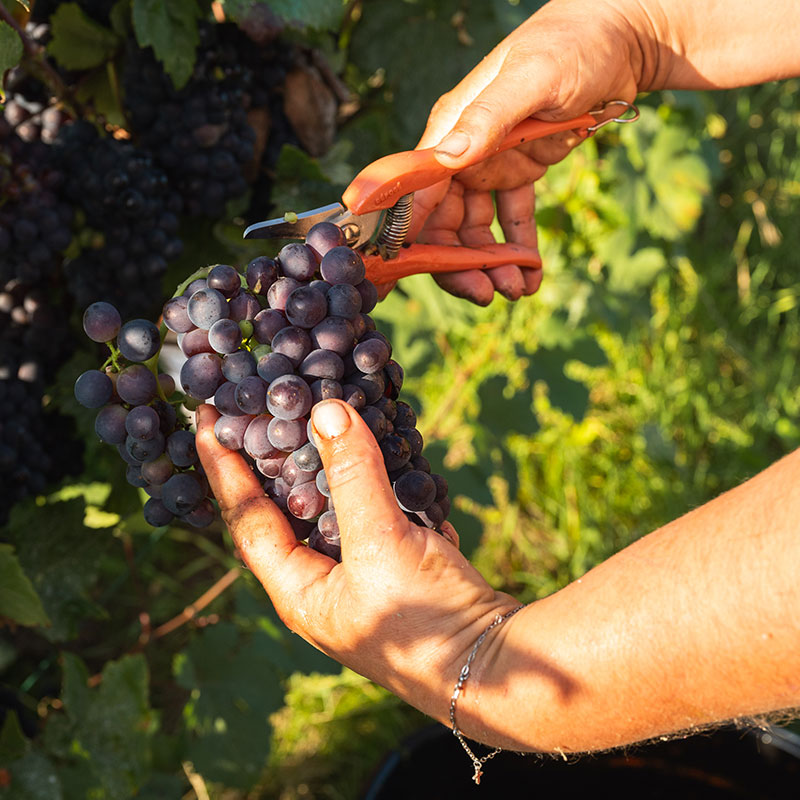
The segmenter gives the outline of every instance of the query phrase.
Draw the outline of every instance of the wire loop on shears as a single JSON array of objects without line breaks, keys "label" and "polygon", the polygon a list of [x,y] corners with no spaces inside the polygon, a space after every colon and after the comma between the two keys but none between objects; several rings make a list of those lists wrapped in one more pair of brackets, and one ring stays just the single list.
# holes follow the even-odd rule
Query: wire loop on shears
[{"label": "wire loop on shears", "polygon": [[[595,132],[606,125],[612,123],[620,123],[622,124],[634,122],[640,117],[639,109],[632,103],[622,100],[613,100],[605,103],[601,108],[587,112],[592,115],[599,115],[605,113],[610,106],[621,106],[625,108],[621,115],[602,120],[591,126],[586,129],[591,133]],[[631,112],[632,116],[623,116]]]}]

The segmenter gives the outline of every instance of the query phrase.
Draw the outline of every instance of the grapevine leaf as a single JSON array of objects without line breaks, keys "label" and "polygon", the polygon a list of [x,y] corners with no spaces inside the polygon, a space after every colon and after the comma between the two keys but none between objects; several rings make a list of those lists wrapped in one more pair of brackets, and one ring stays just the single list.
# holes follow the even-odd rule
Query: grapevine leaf
[{"label": "grapevine leaf", "polygon": [[254,7],[260,5],[267,5],[270,11],[280,19],[287,23],[318,30],[338,29],[344,13],[345,5],[341,0],[226,0],[223,4],[227,15],[233,20],[238,22],[247,16]]},{"label": "grapevine leaf", "polygon": [[48,625],[50,621],[30,580],[24,573],[14,552],[14,548],[8,544],[0,544],[0,617],[6,617],[22,625]]},{"label": "grapevine leaf", "polygon": [[247,788],[257,780],[269,752],[270,740],[269,716],[282,706],[284,692],[275,670],[272,655],[274,645],[267,633],[257,632],[244,640],[232,624],[221,623],[204,630],[175,660],[174,669],[178,683],[193,694],[183,711],[187,729],[193,736],[189,746],[188,759],[205,779],[241,788]]},{"label": "grapevine leaf", "polygon": [[60,757],[69,761],[77,777],[92,785],[91,795],[121,800],[134,796],[149,777],[151,760],[150,740],[156,728],[156,722],[148,700],[149,677],[147,663],[141,654],[123,657],[104,666],[98,688],[89,688],[87,682],[89,674],[84,662],[74,654],[63,654],[64,674],[63,697],[65,717],[59,717],[58,735],[49,737],[49,743]]},{"label": "grapevine leaf", "polygon": [[107,530],[84,528],[85,503],[80,497],[72,500],[39,506],[32,500],[13,506],[8,525],[9,539],[16,544],[19,562],[30,579],[52,624],[41,632],[52,641],[61,641],[76,636],[79,624],[89,618],[102,618],[107,613],[91,599],[90,593],[99,575],[99,562],[108,549],[110,541]]},{"label": "grapevine leaf", "polygon": [[11,26],[4,22],[0,21],[0,77],[9,69],[17,65],[22,57],[23,51],[22,41],[17,33]]},{"label": "grapevine leaf", "polygon": [[121,107],[119,93],[114,90],[109,69],[96,71],[88,75],[81,83],[76,94],[78,99],[84,103],[90,103],[98,115],[102,116],[108,124],[124,127],[126,121],[124,113]]},{"label": "grapevine leaf", "polygon": [[199,42],[198,25],[199,8],[195,0],[176,0],[166,3],[161,0],[133,0],[133,21],[136,38],[141,48],[152,47],[155,55],[171,78],[176,88],[182,88],[191,76],[194,66],[197,46]]},{"label": "grapevine leaf", "polygon": [[10,761],[16,760],[24,756],[29,748],[29,743],[23,732],[16,712],[12,711],[8,711],[0,733],[0,763],[6,764]]},{"label": "grapevine leaf", "polygon": [[107,61],[113,56],[120,46],[120,39],[114,32],[92,20],[85,14],[77,3],[67,3],[59,6],[51,18],[52,39],[47,47],[48,52],[63,68],[79,70],[95,67]]}]

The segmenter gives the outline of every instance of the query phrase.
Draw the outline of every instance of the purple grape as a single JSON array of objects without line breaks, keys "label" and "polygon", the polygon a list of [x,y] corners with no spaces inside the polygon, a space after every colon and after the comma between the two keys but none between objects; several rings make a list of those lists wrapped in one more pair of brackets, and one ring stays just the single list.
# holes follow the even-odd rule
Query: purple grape
[{"label": "purple grape", "polygon": [[318,403],[326,399],[342,399],[343,393],[341,382],[334,380],[324,378],[314,381],[310,386],[312,396],[312,400],[314,404]]},{"label": "purple grape", "polygon": [[152,439],[160,432],[161,420],[157,412],[152,407],[143,405],[131,409],[126,418],[125,425],[127,433],[134,438],[142,440],[148,440]]},{"label": "purple grape", "polygon": [[271,382],[267,391],[267,408],[273,416],[283,419],[291,420],[306,416],[310,410],[313,402],[310,387],[301,377],[294,375],[284,375]]},{"label": "purple grape", "polygon": [[162,309],[162,315],[164,323],[169,330],[178,333],[185,333],[191,331],[195,326],[189,318],[187,309],[188,307],[189,297],[185,295],[180,295],[167,300]]},{"label": "purple grape", "polygon": [[302,471],[315,472],[322,468],[321,458],[315,445],[310,441],[298,448],[293,453],[295,463]]},{"label": "purple grape", "polygon": [[207,288],[207,280],[204,278],[197,278],[190,283],[185,289],[183,294],[188,298],[197,291]]},{"label": "purple grape", "polygon": [[229,265],[220,264],[213,267],[209,272],[207,278],[207,286],[220,292],[226,298],[232,298],[241,292],[241,283],[240,276],[237,270]]},{"label": "purple grape", "polygon": [[222,362],[222,372],[228,381],[236,383],[257,373],[256,362],[251,352],[244,350],[240,350],[224,356]]},{"label": "purple grape", "polygon": [[332,286],[330,283],[321,279],[316,279],[311,281],[308,285],[311,288],[316,290],[320,292],[327,297],[327,295]]},{"label": "purple grape", "polygon": [[389,359],[384,366],[384,375],[386,379],[388,390],[391,398],[396,400],[399,396],[404,380],[404,371],[396,361]]},{"label": "purple grape", "polygon": [[288,321],[282,311],[275,309],[261,309],[253,319],[254,335],[255,340],[262,344],[271,344],[275,335],[282,329],[289,325]]},{"label": "purple grape", "polygon": [[181,350],[187,358],[202,353],[213,353],[214,349],[209,342],[207,330],[197,328],[178,336],[178,344]]},{"label": "purple grape", "polygon": [[203,491],[200,484],[191,473],[176,473],[163,485],[161,500],[166,509],[176,516],[182,516],[197,508],[204,498]]},{"label": "purple grape", "polygon": [[253,259],[247,266],[246,271],[246,281],[250,290],[257,294],[265,296],[270,286],[277,280],[278,274],[278,269],[275,260],[261,256]]},{"label": "purple grape", "polygon": [[246,414],[256,416],[264,413],[267,409],[267,384],[259,376],[250,376],[245,378],[237,384],[234,396],[237,406]]},{"label": "purple grape", "polygon": [[315,224],[308,232],[305,239],[305,244],[317,255],[317,260],[321,260],[324,255],[335,247],[345,245],[346,241],[344,232],[339,226],[332,222],[324,221]]},{"label": "purple grape", "polygon": [[267,300],[270,308],[284,312],[287,300],[290,294],[301,285],[299,281],[289,277],[281,277],[270,286],[267,293]]},{"label": "purple grape", "polygon": [[275,417],[269,421],[267,428],[267,434],[270,444],[277,450],[284,452],[291,452],[303,446],[307,439],[307,427],[305,419],[293,420],[280,419]]},{"label": "purple grape", "polygon": [[338,522],[335,511],[326,511],[318,518],[317,525],[320,533],[331,543],[338,542],[340,538],[340,532]]},{"label": "purple grape", "polygon": [[280,268],[284,276],[300,281],[307,281],[313,278],[318,266],[314,251],[302,243],[293,242],[284,246],[278,254],[277,259]]},{"label": "purple grape", "polygon": [[216,510],[210,499],[204,497],[194,509],[181,516],[181,520],[191,525],[196,528],[205,528],[211,525],[214,521],[216,517]]},{"label": "purple grape", "polygon": [[320,493],[314,482],[309,481],[304,483],[294,485],[287,499],[287,505],[290,512],[295,516],[301,519],[307,520],[317,516],[322,512],[325,507],[326,498]]},{"label": "purple grape", "polygon": [[316,471],[308,471],[300,469],[294,460],[293,454],[290,454],[284,463],[281,473],[281,478],[285,481],[288,486],[293,487],[300,484],[310,482],[315,482],[316,475]]},{"label": "purple grape", "polygon": [[198,328],[209,330],[215,322],[229,316],[228,304],[224,295],[219,291],[211,287],[207,287],[192,294],[187,304],[187,313],[192,323]]},{"label": "purple grape", "polygon": [[411,449],[411,455],[416,456],[421,455],[423,444],[423,439],[417,428],[408,428],[395,426],[394,431],[397,435],[402,436],[408,442]]},{"label": "purple grape", "polygon": [[362,299],[361,295],[356,288],[349,284],[343,283],[332,286],[326,295],[328,314],[331,316],[336,316],[351,319],[355,318],[361,310],[362,304]]},{"label": "purple grape", "polygon": [[412,407],[406,402],[397,400],[395,403],[395,416],[393,420],[395,426],[412,428],[417,426],[417,417]]},{"label": "purple grape", "polygon": [[434,502],[423,511],[415,512],[421,521],[426,527],[438,530],[441,526],[445,519],[445,515],[441,507],[438,503]]},{"label": "purple grape", "polygon": [[146,405],[157,396],[158,384],[155,375],[145,366],[141,364],[133,364],[122,370],[117,376],[116,387],[117,394],[125,402],[133,406]]},{"label": "purple grape", "polygon": [[113,305],[107,302],[99,301],[90,305],[85,311],[83,317],[83,329],[87,336],[95,342],[109,342],[116,337],[122,324],[119,312]]},{"label": "purple grape", "polygon": [[420,455],[416,455],[411,457],[410,463],[413,469],[422,471],[430,474],[432,470],[429,461],[424,456]]},{"label": "purple grape", "polygon": [[248,426],[254,417],[246,414],[239,416],[222,416],[218,418],[215,424],[214,429],[217,440],[221,445],[231,450],[241,450],[243,446],[245,433]]},{"label": "purple grape", "polygon": [[353,361],[355,365],[361,372],[369,374],[379,372],[384,366],[389,358],[389,351],[386,345],[381,341],[377,339],[370,339],[359,342],[353,350]]},{"label": "purple grape", "polygon": [[308,536],[308,547],[338,562],[341,562],[341,547],[339,543],[328,541],[317,528]]},{"label": "purple grape", "polygon": [[362,389],[365,395],[367,404],[374,404],[384,395],[385,387],[385,378],[381,372],[367,374],[357,373],[353,375],[349,376],[348,380],[354,385]]},{"label": "purple grape", "polygon": [[126,440],[125,446],[129,454],[135,461],[140,462],[150,461],[154,460],[164,453],[165,439],[161,433],[149,440],[141,440],[129,435]]},{"label": "purple grape", "polygon": [[383,413],[374,406],[367,406],[358,412],[364,420],[378,443],[387,434],[387,420]]},{"label": "purple grape", "polygon": [[212,397],[225,380],[222,370],[222,359],[218,354],[200,353],[190,357],[182,366],[180,373],[180,381],[185,393],[198,400],[205,400]]},{"label": "purple grape", "polygon": [[280,455],[283,448],[275,447],[271,442],[268,435],[268,427],[273,418],[265,413],[253,418],[246,429],[243,439],[243,449],[254,459],[269,459]]},{"label": "purple grape", "polygon": [[148,360],[158,353],[162,344],[158,328],[150,321],[142,319],[135,319],[124,324],[119,331],[117,338],[117,346],[125,359],[135,362],[143,362]]},{"label": "purple grape", "polygon": [[163,453],[160,456],[153,460],[143,463],[141,467],[141,475],[149,485],[162,485],[171,477],[174,472],[174,467],[173,463],[167,454]]},{"label": "purple grape", "polygon": [[173,377],[167,373],[159,373],[157,376],[157,382],[164,396],[168,398],[175,392],[176,386]]},{"label": "purple grape", "polygon": [[194,465],[198,459],[195,442],[195,437],[193,433],[187,430],[177,430],[169,435],[166,442],[166,448],[167,454],[172,462],[177,466],[182,468]]},{"label": "purple grape", "polygon": [[350,321],[342,317],[327,317],[311,329],[311,340],[315,348],[331,350],[343,357],[352,350],[355,339],[354,329]]},{"label": "purple grape", "polygon": [[436,485],[436,501],[440,502],[447,497],[449,488],[448,483],[445,477],[434,472],[431,476]]},{"label": "purple grape", "polygon": [[396,480],[393,487],[396,499],[403,510],[412,512],[425,511],[436,499],[436,485],[432,477],[427,473],[412,469]]},{"label": "purple grape", "polygon": [[339,381],[343,376],[345,369],[343,360],[338,354],[329,350],[317,349],[311,351],[302,362],[298,369],[299,373],[308,380],[325,379]]},{"label": "purple grape", "polygon": [[127,433],[125,425],[125,420],[128,414],[128,410],[121,405],[114,404],[104,406],[100,409],[95,419],[95,431],[102,441],[109,444],[120,444],[124,443],[127,437]]},{"label": "purple grape", "polygon": [[260,357],[257,363],[257,374],[268,384],[277,378],[283,375],[292,374],[294,370],[294,366],[291,360],[286,356],[280,353],[272,352]]},{"label": "purple grape", "polygon": [[331,493],[326,474],[324,469],[321,469],[317,474],[315,480],[318,490],[327,498],[331,498]]},{"label": "purple grape", "polygon": [[98,370],[88,370],[80,375],[76,381],[74,388],[74,395],[79,404],[90,409],[100,408],[105,405],[111,400],[114,390],[114,385],[108,375]]},{"label": "purple grape", "polygon": [[341,399],[356,409],[359,410],[365,407],[367,401],[365,391],[358,386],[351,384],[344,384],[342,387],[342,395]]},{"label": "purple grape", "polygon": [[362,314],[368,314],[376,307],[378,300],[378,294],[376,285],[366,278],[359,283],[355,287],[361,296],[362,300],[361,307]]},{"label": "purple grape", "polygon": [[235,397],[236,384],[227,380],[217,390],[214,395],[213,400],[214,405],[221,414],[231,416],[241,416],[243,413],[236,404]]},{"label": "purple grape", "polygon": [[312,342],[311,338],[306,330],[293,326],[284,328],[276,333],[272,341],[272,345],[273,351],[286,356],[296,368],[312,350]]},{"label": "purple grape", "polygon": [[373,404],[377,409],[381,411],[389,422],[393,422],[395,420],[397,413],[397,409],[396,402],[388,397],[382,396]]},{"label": "purple grape", "polygon": [[160,527],[168,525],[174,520],[174,514],[168,510],[161,499],[151,497],[144,505],[143,510],[143,515],[146,522],[153,527]]},{"label": "purple grape", "polygon": [[237,321],[249,320],[253,320],[257,314],[261,311],[261,306],[253,295],[246,292],[242,292],[233,298],[228,302],[230,319]]},{"label": "purple grape", "polygon": [[323,256],[319,267],[323,278],[332,284],[346,283],[356,286],[365,279],[365,267],[360,255],[354,250],[346,246],[339,246],[331,249]]},{"label": "purple grape", "polygon": [[291,324],[300,328],[311,329],[326,317],[328,309],[325,295],[309,286],[299,286],[286,299],[285,310],[286,317]]},{"label": "purple grape", "polygon": [[256,459],[256,468],[266,477],[272,479],[278,478],[281,474],[282,468],[288,454],[282,453],[280,455],[265,459]]},{"label": "purple grape", "polygon": [[235,353],[241,345],[242,335],[238,322],[228,318],[217,320],[208,331],[208,337],[209,343],[217,353],[224,354],[228,354]]},{"label": "purple grape", "polygon": [[410,460],[411,454],[411,448],[408,442],[402,437],[394,433],[385,435],[379,444],[387,471],[387,473],[398,469],[405,465]]}]

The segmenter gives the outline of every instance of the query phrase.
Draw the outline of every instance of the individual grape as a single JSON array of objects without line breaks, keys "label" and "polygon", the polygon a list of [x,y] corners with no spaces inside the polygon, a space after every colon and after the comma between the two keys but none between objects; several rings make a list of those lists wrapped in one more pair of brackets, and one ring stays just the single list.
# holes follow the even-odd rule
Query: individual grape
[{"label": "individual grape", "polygon": [[359,373],[349,376],[350,383],[362,389],[365,395],[367,404],[375,404],[384,393],[386,384],[383,376],[381,372],[364,374]]},{"label": "individual grape", "polygon": [[243,448],[252,459],[269,459],[281,454],[282,448],[275,447],[271,442],[268,435],[268,427],[273,418],[269,415],[263,414],[253,418],[247,427],[243,439]]},{"label": "individual grape", "polygon": [[376,285],[366,278],[354,286],[361,296],[362,301],[361,306],[361,313],[368,314],[376,307],[378,300],[378,294]]},{"label": "individual grape", "polygon": [[327,317],[311,329],[311,340],[315,348],[331,350],[343,357],[352,350],[355,338],[353,326],[349,320],[341,317]]},{"label": "individual grape", "polygon": [[215,266],[210,270],[206,279],[208,287],[218,290],[225,297],[229,299],[237,295],[241,290],[241,282],[239,273],[235,268],[229,265],[220,264]]},{"label": "individual grape", "polygon": [[132,362],[145,362],[157,354],[162,346],[158,328],[150,321],[143,319],[135,319],[124,324],[119,331],[117,338],[117,345],[123,357]]},{"label": "individual grape", "polygon": [[388,392],[391,398],[395,400],[399,397],[404,378],[404,371],[396,361],[389,359],[384,366],[384,375],[386,378]]},{"label": "individual grape", "polygon": [[435,472],[432,477],[436,485],[436,501],[441,502],[448,494],[448,483],[445,477]]},{"label": "individual grape", "polygon": [[343,393],[341,382],[334,380],[324,378],[313,381],[310,385],[313,403],[315,404],[327,399],[342,399]]},{"label": "individual grape", "polygon": [[308,232],[305,238],[305,244],[315,253],[317,260],[321,260],[330,250],[336,247],[345,245],[345,236],[343,230],[336,224],[328,221],[324,221],[315,224]]},{"label": "individual grape", "polygon": [[383,454],[385,464],[388,472],[396,470],[405,465],[411,459],[411,449],[409,443],[402,437],[394,433],[385,435],[379,444],[379,446]]},{"label": "individual grape", "polygon": [[187,430],[176,430],[168,436],[166,443],[166,448],[167,454],[175,466],[182,468],[189,467],[197,463],[198,459],[194,434]]},{"label": "individual grape", "polygon": [[377,372],[381,370],[389,359],[389,351],[386,345],[381,341],[377,339],[362,340],[353,350],[353,360],[355,365],[361,372],[369,374]]},{"label": "individual grape", "polygon": [[281,478],[285,481],[288,486],[293,487],[300,484],[310,482],[315,482],[316,471],[310,471],[302,470],[296,463],[292,454],[290,454],[284,463],[281,473]]},{"label": "individual grape", "polygon": [[83,314],[83,329],[87,336],[95,342],[107,342],[113,340],[117,335],[122,324],[119,312],[112,304],[103,301],[99,301],[90,305]]},{"label": "individual grape", "polygon": [[436,485],[432,477],[427,473],[413,469],[396,480],[393,487],[396,499],[403,510],[414,512],[426,510],[436,499]]},{"label": "individual grape", "polygon": [[408,428],[395,426],[394,431],[397,435],[402,436],[409,444],[412,456],[417,456],[421,455],[423,444],[423,439],[417,428]]},{"label": "individual grape", "polygon": [[309,442],[296,449],[293,453],[295,463],[301,470],[308,471],[316,471],[322,468],[321,458],[315,445],[311,442]]},{"label": "individual grape", "polygon": [[368,330],[370,331],[365,331],[359,339],[359,343],[375,339],[381,341],[386,347],[389,353],[389,357],[391,358],[392,350],[392,346],[388,338],[382,333],[376,330]]},{"label": "individual grape", "polygon": [[247,377],[254,376],[257,372],[257,368],[256,361],[251,352],[244,350],[238,350],[224,356],[222,362],[222,372],[226,379],[235,384]]},{"label": "individual grape", "polygon": [[253,319],[254,333],[254,337],[259,343],[266,344],[271,344],[275,335],[282,329],[289,325],[288,321],[282,311],[270,308],[259,311]]},{"label": "individual grape", "polygon": [[174,465],[167,453],[163,453],[155,459],[144,462],[141,467],[141,475],[149,485],[159,485],[163,484],[171,477],[174,472]]},{"label": "individual grape", "polygon": [[423,511],[415,512],[424,525],[430,528],[439,529],[446,518],[441,507],[438,503],[434,502],[428,508]]},{"label": "individual grape", "polygon": [[213,402],[218,411],[223,415],[232,416],[239,416],[244,414],[236,403],[235,398],[236,384],[227,380],[218,388],[213,397]]},{"label": "individual grape", "polygon": [[330,350],[316,349],[309,353],[298,367],[299,374],[308,380],[325,379],[339,381],[343,376],[345,369],[343,360],[338,354]]},{"label": "individual grape", "polygon": [[302,419],[289,420],[272,417],[268,423],[267,434],[270,444],[277,450],[285,452],[292,452],[303,446],[307,439],[306,420]]},{"label": "individual grape", "polygon": [[356,286],[365,279],[365,267],[361,256],[354,250],[346,246],[339,246],[331,249],[324,255],[320,263],[319,268],[323,278],[331,284],[347,283]]},{"label": "individual grape", "polygon": [[380,442],[387,432],[387,420],[383,413],[374,406],[367,406],[358,412],[366,423],[377,441]]},{"label": "individual grape", "polygon": [[174,378],[169,373],[159,373],[157,376],[157,383],[163,393],[164,397],[168,398],[172,396],[176,389]]},{"label": "individual grape", "polygon": [[411,457],[410,464],[415,470],[419,470],[430,474],[432,471],[430,463],[424,456],[420,455],[416,455]]},{"label": "individual grape", "polygon": [[318,490],[314,482],[311,481],[294,485],[287,499],[288,510],[295,516],[301,519],[308,520],[317,516],[322,512],[325,507],[326,499]]},{"label": "individual grape", "polygon": [[325,295],[309,286],[299,286],[287,297],[284,310],[287,319],[292,325],[306,329],[311,329],[326,317],[328,309]]},{"label": "individual grape", "polygon": [[316,476],[315,480],[318,490],[327,498],[331,498],[331,493],[326,474],[325,469],[320,469]]},{"label": "individual grape", "polygon": [[221,416],[217,419],[214,429],[216,437],[219,443],[230,450],[241,450],[243,447],[245,433],[249,424],[254,418],[254,416],[244,414],[240,416]]},{"label": "individual grape", "polygon": [[180,381],[185,393],[199,400],[205,400],[213,396],[218,388],[225,380],[222,370],[222,360],[219,355],[207,353],[200,353],[190,357],[181,367],[180,376]]},{"label": "individual grape", "polygon": [[239,348],[241,344],[242,336],[238,322],[228,318],[224,318],[218,320],[212,324],[208,331],[208,337],[209,343],[217,353],[224,354],[231,354],[236,352]]},{"label": "individual grape", "polygon": [[329,541],[317,528],[308,536],[308,546],[315,551],[327,556],[337,562],[341,562],[341,545],[337,542]]},{"label": "individual grape", "polygon": [[137,462],[151,461],[157,458],[164,452],[165,442],[163,435],[159,433],[151,439],[147,440],[143,440],[135,438],[129,434],[125,443],[125,447],[130,456]]},{"label": "individual grape", "polygon": [[438,505],[442,513],[444,520],[449,516],[451,508],[451,502],[450,497],[446,496],[441,499],[436,501],[436,505]]},{"label": "individual grape", "polygon": [[404,401],[397,400],[395,404],[396,412],[395,417],[393,421],[396,427],[401,427],[414,428],[417,424],[417,417],[412,407]]},{"label": "individual grape", "polygon": [[90,409],[100,408],[105,405],[111,400],[114,388],[111,379],[104,373],[98,370],[88,370],[80,375],[75,383],[74,392],[76,400],[83,406]]},{"label": "individual grape", "polygon": [[337,517],[335,511],[326,511],[318,517],[317,526],[321,535],[330,543],[338,542],[340,538],[340,532]]},{"label": "individual grape", "polygon": [[188,301],[187,310],[188,317],[195,326],[208,331],[215,322],[229,316],[228,304],[224,295],[213,287],[207,287],[192,294]]},{"label": "individual grape", "polygon": [[288,298],[292,292],[301,286],[301,283],[293,278],[284,276],[277,279],[269,288],[267,292],[267,300],[270,308],[280,311],[284,311]]},{"label": "individual grape", "polygon": [[125,420],[128,414],[128,410],[121,405],[115,404],[103,406],[99,411],[95,419],[95,431],[102,441],[109,444],[123,444],[127,436],[127,431],[125,425]]},{"label": "individual grape", "polygon": [[266,394],[267,408],[273,416],[283,419],[294,420],[307,415],[312,405],[311,391],[307,384],[301,377],[293,375],[286,375],[275,379],[269,386]]},{"label": "individual grape", "polygon": [[127,415],[125,422],[126,431],[131,436],[140,440],[150,440],[160,433],[161,424],[161,420],[156,410],[149,406],[142,406],[133,407]]},{"label": "individual grape", "polygon": [[161,501],[168,511],[177,516],[183,516],[199,506],[204,498],[203,489],[195,477],[189,472],[175,474],[164,483],[162,489]]},{"label": "individual grape", "polygon": [[312,350],[312,340],[307,331],[301,328],[293,326],[288,326],[277,332],[272,340],[272,345],[273,351],[286,356],[292,362],[293,366],[297,367]]},{"label": "individual grape", "polygon": [[355,287],[349,284],[343,283],[331,286],[326,296],[328,313],[331,316],[342,317],[348,319],[353,319],[358,315],[362,307],[362,299],[361,295]]},{"label": "individual grape", "polygon": [[181,350],[187,358],[203,353],[211,353],[215,352],[208,339],[208,330],[197,328],[178,337],[178,343]]},{"label": "individual grape", "polygon": [[261,474],[268,478],[273,479],[278,478],[281,474],[282,468],[287,456],[284,452],[280,455],[264,459],[256,459],[256,467]]},{"label": "individual grape", "polygon": [[196,528],[205,528],[211,525],[214,521],[216,517],[216,510],[210,499],[204,497],[194,509],[182,515],[181,520]]},{"label": "individual grape", "polygon": [[314,289],[323,294],[326,298],[329,291],[333,286],[327,282],[321,279],[316,279],[311,281],[308,285],[310,288]]},{"label": "individual grape", "polygon": [[143,488],[149,484],[143,476],[142,477],[141,467],[137,465],[128,465],[126,469],[126,481],[131,485],[137,488]]},{"label": "individual grape", "polygon": [[152,497],[144,504],[143,511],[143,515],[146,522],[153,527],[160,527],[169,525],[174,520],[175,516],[164,504],[162,500],[157,498]]},{"label": "individual grape", "polygon": [[250,261],[246,269],[246,281],[249,289],[256,294],[266,296],[268,289],[278,279],[278,268],[276,262],[272,259],[261,256]]},{"label": "individual grape", "polygon": [[257,366],[257,374],[268,384],[277,378],[294,372],[294,366],[292,361],[286,356],[277,352],[271,352],[258,359]]},{"label": "individual grape", "polygon": [[179,295],[166,301],[162,309],[162,315],[164,323],[169,330],[178,333],[185,333],[191,331],[195,327],[188,315],[188,307],[189,297],[185,295]]},{"label": "individual grape", "polygon": [[388,397],[382,396],[373,404],[377,409],[381,411],[389,422],[393,422],[395,420],[397,413],[397,409],[396,402]]},{"label": "individual grape", "polygon": [[245,378],[237,384],[234,396],[237,406],[246,414],[256,416],[264,413],[267,409],[267,383],[256,375]]},{"label": "individual grape", "polygon": [[207,288],[207,282],[206,278],[197,278],[189,283],[185,290],[183,294],[188,298],[192,296],[195,292]]},{"label": "individual grape", "polygon": [[240,322],[244,320],[252,321],[261,310],[261,306],[256,298],[247,292],[241,292],[228,302],[230,319]]},{"label": "individual grape", "polygon": [[359,410],[365,407],[367,400],[364,390],[357,386],[352,384],[344,384],[342,387],[342,395],[341,399],[356,409]]},{"label": "individual grape", "polygon": [[317,261],[313,250],[302,243],[293,242],[284,246],[278,254],[277,259],[278,265],[284,276],[300,281],[307,281],[312,278],[318,267]]}]

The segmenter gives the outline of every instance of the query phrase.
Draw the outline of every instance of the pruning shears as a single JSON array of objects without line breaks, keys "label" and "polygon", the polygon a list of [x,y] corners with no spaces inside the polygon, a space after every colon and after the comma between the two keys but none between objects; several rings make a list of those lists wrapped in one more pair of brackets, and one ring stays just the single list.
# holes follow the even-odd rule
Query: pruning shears
[{"label": "pruning shears", "polygon": [[[348,245],[360,252],[365,264],[367,277],[374,283],[385,283],[419,273],[434,273],[487,268],[513,263],[519,266],[541,268],[541,259],[529,249],[510,243],[489,245],[478,247],[406,244],[405,238],[411,224],[414,192],[428,187],[455,174],[457,170],[443,166],[435,159],[432,148],[392,153],[369,164],[354,179],[343,194],[342,201],[306,211],[252,224],[243,233],[244,238],[303,239],[314,224],[324,221],[333,222],[342,228]],[[608,123],[632,123],[640,116],[636,105],[616,99],[597,109],[568,120],[548,121],[529,118],[518,124],[497,148],[497,153],[555,133],[571,130],[588,137]],[[613,105],[624,108],[620,115],[604,119],[598,119]]]}]

